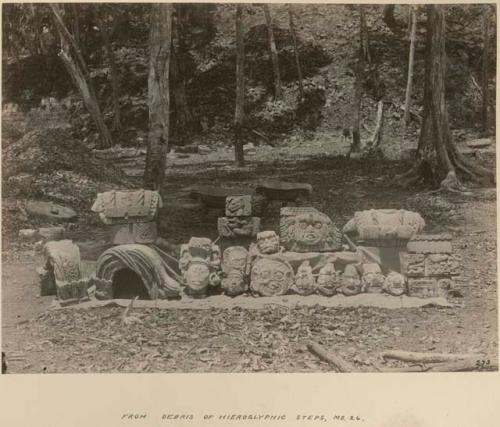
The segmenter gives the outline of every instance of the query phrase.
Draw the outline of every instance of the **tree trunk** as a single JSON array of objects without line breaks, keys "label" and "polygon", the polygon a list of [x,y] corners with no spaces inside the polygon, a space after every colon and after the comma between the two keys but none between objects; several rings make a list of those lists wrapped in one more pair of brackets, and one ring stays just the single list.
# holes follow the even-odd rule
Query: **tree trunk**
[{"label": "tree trunk", "polygon": [[442,188],[452,190],[461,190],[462,187],[457,177],[457,173],[478,182],[492,182],[494,177],[491,171],[473,164],[458,152],[450,131],[445,96],[445,77],[446,65],[445,42],[445,19],[443,6],[427,5],[427,26],[426,59],[424,87],[424,107],[423,120],[416,157],[416,167],[403,176],[407,184],[423,179],[435,186],[441,185]]},{"label": "tree trunk", "polygon": [[150,48],[148,87],[149,126],[144,183],[145,188],[160,191],[165,177],[166,157],[168,148],[169,120],[169,106],[170,102],[169,89],[169,69],[171,45],[171,25],[172,5],[167,3],[156,3],[151,5]]},{"label": "tree trunk", "polygon": [[237,51],[236,68],[236,100],[234,126],[234,139],[235,161],[237,166],[244,166],[244,160],[243,143],[241,137],[242,129],[244,118],[244,93],[245,89],[244,84],[244,62],[245,58],[244,47],[244,32],[242,18],[243,11],[242,6],[238,3],[236,11],[236,47]]},{"label": "tree trunk", "polygon": [[488,87],[489,73],[488,69],[489,63],[489,27],[490,23],[489,22],[491,10],[490,11],[489,5],[483,5],[483,44],[482,67],[482,104],[482,125],[484,134],[487,135],[489,128],[489,85]]},{"label": "tree trunk", "polygon": [[406,91],[405,100],[405,107],[403,121],[403,139],[404,139],[410,115],[412,86],[413,82],[414,60],[415,45],[416,33],[416,11],[414,6],[410,5],[411,11],[411,22],[410,45],[409,56],[408,75]]},{"label": "tree trunk", "polygon": [[300,101],[304,98],[304,94],[302,78],[302,74],[299,55],[296,35],[294,22],[293,17],[293,13],[292,6],[288,4],[288,8],[289,22],[290,30],[293,42],[295,59],[297,69],[299,88]]},{"label": "tree trunk", "polygon": [[396,20],[394,15],[395,9],[396,4],[391,4],[389,5],[385,5],[383,11],[383,19],[387,26],[392,32],[396,34],[400,34],[401,32],[401,27],[400,23]]},{"label": "tree trunk", "polygon": [[110,74],[112,90],[113,112],[113,124],[112,129],[116,132],[121,132],[121,117],[119,96],[119,84],[118,71],[115,57],[110,38],[110,35],[104,21],[99,14],[99,10],[97,10],[95,15],[98,23],[108,57],[110,68]]},{"label": "tree trunk", "polygon": [[277,50],[272,25],[272,21],[268,4],[263,4],[263,8],[265,17],[268,34],[273,70],[274,84],[275,99],[282,99],[282,91]]},{"label": "tree trunk", "polygon": [[112,139],[109,131],[104,121],[97,99],[87,66],[81,54],[79,47],[71,34],[66,27],[63,21],[60,13],[58,4],[50,4],[56,26],[58,30],[61,41],[61,51],[59,55],[71,77],[80,91],[84,102],[95,123],[100,135],[100,148],[107,148],[112,146]]},{"label": "tree trunk", "polygon": [[361,115],[361,108],[362,88],[364,79],[365,63],[364,40],[364,19],[363,6],[359,4],[360,18],[360,42],[355,74],[355,91],[354,95],[353,112],[352,139],[353,138],[350,152],[358,152],[361,147],[360,127]]},{"label": "tree trunk", "polygon": [[365,63],[371,64],[371,58],[369,46],[369,40],[364,11],[364,5],[359,5],[360,15],[360,37],[361,47]]}]

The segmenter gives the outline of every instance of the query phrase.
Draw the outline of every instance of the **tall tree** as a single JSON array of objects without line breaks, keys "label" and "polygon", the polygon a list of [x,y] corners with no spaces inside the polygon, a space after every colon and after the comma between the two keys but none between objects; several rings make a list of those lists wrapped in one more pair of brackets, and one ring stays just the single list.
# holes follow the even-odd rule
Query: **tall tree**
[{"label": "tall tree", "polygon": [[410,117],[411,99],[413,81],[414,61],[415,44],[416,34],[416,28],[417,24],[416,17],[416,8],[414,5],[410,5],[411,15],[411,21],[410,44],[409,54],[408,73],[407,84],[406,89],[405,102],[403,122],[403,139],[404,139],[408,122],[409,117]]},{"label": "tall tree", "polygon": [[271,58],[273,69],[274,90],[275,98],[280,100],[282,97],[282,91],[281,80],[280,76],[278,55],[275,41],[272,20],[268,4],[263,4],[262,7],[264,12],[269,42]]},{"label": "tall tree", "polygon": [[482,121],[483,133],[487,134],[489,127],[489,87],[488,83],[489,77],[489,62],[490,58],[489,51],[489,36],[490,16],[491,10],[488,4],[484,4],[483,7],[483,44],[482,67],[481,79],[482,87]]},{"label": "tall tree", "polygon": [[296,33],[295,28],[294,21],[293,17],[294,13],[292,9],[292,5],[289,4],[288,7],[289,23],[290,31],[292,38],[294,49],[295,60],[296,64],[298,77],[299,89],[300,100],[304,99],[304,94],[302,78],[302,74],[299,55],[298,48]]},{"label": "tall tree", "polygon": [[160,191],[165,177],[166,158],[168,147],[169,125],[169,108],[170,104],[169,87],[169,71],[171,47],[171,27],[172,5],[168,3],[153,3],[151,7],[150,40],[150,49],[148,83],[149,128],[144,181],[145,188],[152,189]]},{"label": "tall tree", "polygon": [[63,20],[63,5],[50,3],[50,7],[52,11],[54,20],[61,40],[61,49],[59,56],[81,94],[84,102],[100,134],[100,148],[107,148],[112,146],[112,139],[109,131],[104,121],[97,99],[88,68],[82,54],[79,46],[72,35],[67,28]]},{"label": "tall tree", "polygon": [[423,120],[416,157],[415,168],[402,176],[404,183],[408,185],[420,180],[424,180],[448,190],[459,190],[463,188],[458,178],[457,173],[477,182],[488,183],[492,182],[494,177],[493,172],[474,164],[459,152],[453,140],[449,125],[447,107],[445,97],[445,78],[446,64],[445,41],[445,18],[443,6],[435,5],[427,5],[427,33],[425,67]]},{"label": "tall tree", "polygon": [[243,8],[241,4],[236,5],[236,51],[236,99],[234,125],[234,140],[235,160],[236,166],[244,166],[244,156],[242,136],[242,128],[244,120],[244,95],[245,91],[244,78],[244,62],[245,58],[244,45],[243,12]]}]

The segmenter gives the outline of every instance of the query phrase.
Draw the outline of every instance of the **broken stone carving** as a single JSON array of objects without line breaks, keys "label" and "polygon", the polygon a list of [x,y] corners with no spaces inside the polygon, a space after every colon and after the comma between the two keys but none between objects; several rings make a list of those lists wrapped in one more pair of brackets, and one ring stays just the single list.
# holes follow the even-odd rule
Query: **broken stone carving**
[{"label": "broken stone carving", "polygon": [[316,290],[316,285],[311,266],[308,261],[304,261],[299,267],[295,276],[295,282],[292,288],[295,292],[301,295],[305,296],[313,294]]},{"label": "broken stone carving", "polygon": [[214,245],[210,239],[206,238],[198,238],[192,237],[188,244],[181,245],[181,250],[179,262],[179,268],[182,275],[186,293],[191,296],[196,297],[203,297],[207,295],[208,286],[219,286],[221,281],[220,278],[221,256],[219,245]]},{"label": "broken stone carving", "polygon": [[248,288],[246,272],[248,252],[243,246],[234,246],[226,249],[223,254],[223,261],[222,268],[224,275],[221,287],[227,295],[234,296],[244,293]]},{"label": "broken stone carving", "polygon": [[326,296],[332,296],[336,294],[338,289],[341,285],[339,272],[336,271],[333,263],[329,262],[320,269],[317,280],[317,289],[320,294]]},{"label": "broken stone carving", "polygon": [[230,196],[226,197],[225,213],[227,217],[248,217],[252,216],[252,195],[242,195],[240,196]]},{"label": "broken stone carving", "polygon": [[362,291],[369,293],[381,293],[385,280],[379,265],[376,263],[368,263],[362,265]]},{"label": "broken stone carving", "polygon": [[75,302],[88,298],[87,287],[88,289],[88,279],[83,279],[81,274],[80,253],[79,247],[70,240],[48,242],[44,247],[46,262],[44,267],[37,269],[40,281],[41,291],[41,295],[52,295],[56,294],[59,300],[64,303]]},{"label": "broken stone carving", "polygon": [[111,191],[103,193],[99,193],[92,207],[92,211],[98,213],[100,218],[103,223],[111,226],[111,240],[114,245],[138,243],[146,244],[153,243],[157,237],[157,218],[158,212],[162,205],[161,197],[157,191],[143,190],[124,190],[122,191]]},{"label": "broken stone carving", "polygon": [[263,231],[257,234],[257,248],[260,254],[268,255],[278,253],[280,249],[279,238],[275,231]]},{"label": "broken stone carving", "polygon": [[461,264],[461,260],[459,256],[452,253],[451,236],[448,234],[437,234],[433,235],[416,235],[408,242],[407,249],[408,253],[401,253],[401,259],[402,273],[408,277],[408,292],[410,296],[418,296],[422,298],[440,296],[447,296],[448,292],[454,289],[454,282],[453,277],[460,274]]},{"label": "broken stone carving", "polygon": [[[126,283],[120,283],[117,279],[116,274],[123,270],[130,270],[136,274],[140,279],[148,294],[151,299],[162,299],[179,297],[181,291],[181,287],[178,281],[173,277],[170,269],[156,251],[147,245],[137,244],[126,244],[112,247],[101,254],[97,261],[96,275],[96,279],[101,280],[101,284],[105,287],[111,282],[113,287],[113,295],[117,287],[126,285]],[[96,284],[96,288],[104,294],[110,295],[105,291]]]},{"label": "broken stone carving", "polygon": [[281,209],[280,214],[280,241],[282,245],[286,250],[294,252],[326,252],[340,250],[342,249],[341,240],[342,236],[340,232],[333,224],[328,216],[311,207],[286,207]]},{"label": "broken stone carving", "polygon": [[402,274],[392,271],[387,276],[384,283],[383,288],[384,292],[394,296],[400,296],[406,293],[407,289],[406,288],[406,279]]},{"label": "broken stone carving", "polygon": [[366,246],[385,247],[405,247],[409,239],[416,234],[422,231],[426,223],[418,213],[404,210],[388,209],[382,209],[378,210],[356,211],[354,216],[343,228],[343,232],[358,241],[362,241]]},{"label": "broken stone carving", "polygon": [[250,287],[253,292],[265,296],[270,296],[283,295],[289,290],[293,283],[294,277],[293,269],[289,263],[278,258],[265,257],[257,260],[252,267],[251,272],[251,278]]},{"label": "broken stone carving", "polygon": [[358,272],[356,268],[351,265],[347,265],[343,273],[341,280],[342,285],[341,288],[342,293],[347,296],[350,296],[358,294],[362,291],[361,280]]},{"label": "broken stone carving", "polygon": [[248,237],[255,236],[259,232],[260,228],[260,218],[256,217],[218,217],[218,231],[220,236],[225,237],[233,238],[234,237]]}]

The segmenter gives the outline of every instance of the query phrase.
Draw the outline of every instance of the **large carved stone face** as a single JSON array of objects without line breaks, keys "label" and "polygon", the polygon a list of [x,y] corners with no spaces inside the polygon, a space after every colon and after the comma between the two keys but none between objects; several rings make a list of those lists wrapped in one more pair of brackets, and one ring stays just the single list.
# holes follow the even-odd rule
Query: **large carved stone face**
[{"label": "large carved stone face", "polygon": [[251,276],[252,288],[263,295],[280,295],[286,292],[290,286],[293,280],[293,271],[290,266],[283,262],[276,260],[264,258],[256,262],[252,269]]},{"label": "large carved stone face", "polygon": [[185,275],[186,284],[190,289],[197,290],[201,290],[207,287],[209,282],[209,276],[210,272],[207,264],[200,262],[191,262],[189,265]]},{"label": "large carved stone face", "polygon": [[265,231],[257,234],[257,246],[259,250],[262,254],[271,254],[279,252],[279,238],[277,234],[273,231]]},{"label": "large carved stone face", "polygon": [[295,219],[295,238],[300,245],[313,246],[325,240],[326,240],[328,232],[328,225],[326,221],[318,215],[312,214],[304,214],[300,215],[297,215]]}]

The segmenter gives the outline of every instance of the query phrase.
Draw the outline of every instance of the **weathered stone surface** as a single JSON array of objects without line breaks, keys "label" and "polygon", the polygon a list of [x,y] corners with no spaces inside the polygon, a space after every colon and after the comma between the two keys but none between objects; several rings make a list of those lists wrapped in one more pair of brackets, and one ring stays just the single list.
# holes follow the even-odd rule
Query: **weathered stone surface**
[{"label": "weathered stone surface", "polygon": [[227,237],[231,238],[235,237],[248,237],[255,236],[260,230],[260,218],[256,217],[218,217],[218,231],[221,237]]},{"label": "weathered stone surface", "polygon": [[258,183],[255,190],[257,194],[260,194],[264,196],[269,200],[294,201],[298,199],[308,199],[312,193],[313,188],[310,184],[304,183],[293,183],[276,180],[265,180]]},{"label": "weathered stone surface", "polygon": [[418,213],[404,210],[386,209],[381,209],[377,210],[357,211],[354,216],[343,228],[343,232],[357,239],[364,241],[367,246],[392,246],[396,247],[405,246],[407,242],[413,235],[422,231],[426,223]]},{"label": "weathered stone surface", "polygon": [[56,283],[77,281],[77,280],[81,279],[81,264],[79,247],[70,240],[63,240],[61,241],[52,241],[47,243],[44,248],[47,260],[45,269],[49,270],[53,270]]},{"label": "weathered stone surface", "polygon": [[308,261],[304,261],[299,267],[295,276],[295,280],[292,289],[297,293],[305,296],[313,294],[316,290],[316,283],[312,271],[312,269]]},{"label": "weathered stone surface", "polygon": [[151,299],[162,298],[169,298],[178,297],[181,291],[180,283],[169,274],[170,270],[158,253],[152,248],[148,246],[140,244],[126,244],[112,247],[101,254],[97,261],[96,274],[96,278],[112,281],[116,273],[121,270],[126,269],[132,270],[141,280],[148,292]]},{"label": "weathered stone surface", "polygon": [[333,262],[328,262],[320,269],[317,280],[317,290],[321,295],[328,296],[332,296],[336,294],[341,285],[340,274],[336,271]]},{"label": "weathered stone surface", "polygon": [[375,263],[368,263],[362,265],[362,291],[370,293],[382,293],[383,287],[385,280],[379,265]]},{"label": "weathered stone surface", "polygon": [[196,200],[206,208],[208,209],[212,208],[221,209],[225,209],[226,199],[229,196],[246,195],[250,195],[254,192],[250,187],[222,188],[220,186],[210,185],[202,185],[198,186],[194,186],[187,189],[189,195],[192,199]]},{"label": "weathered stone surface", "polygon": [[383,287],[384,292],[394,296],[401,296],[407,292],[406,281],[405,277],[401,274],[396,272],[390,272],[385,279]]},{"label": "weathered stone surface", "polygon": [[228,217],[247,217],[252,216],[252,195],[236,195],[234,196],[229,196],[226,198],[225,211],[225,215]]},{"label": "weathered stone surface", "polygon": [[347,265],[342,276],[341,281],[342,284],[341,289],[342,293],[347,296],[355,295],[361,292],[362,290],[361,280],[360,279],[359,274],[354,266],[350,265]]},{"label": "weathered stone surface", "polygon": [[227,273],[227,274],[222,280],[221,286],[225,294],[231,296],[236,296],[242,294],[248,290],[248,282],[247,277],[243,271],[237,269],[233,269]]},{"label": "weathered stone surface", "polygon": [[405,275],[409,277],[418,277],[425,276],[425,255],[420,254],[401,253],[401,272]]},{"label": "weathered stone surface", "polygon": [[436,278],[424,277],[420,278],[408,278],[408,295],[421,298],[430,298],[439,296],[438,286]]},{"label": "weathered stone surface", "polygon": [[55,240],[59,240],[63,239],[65,231],[64,227],[44,227],[38,229],[38,236],[47,241]]},{"label": "weathered stone surface", "polygon": [[454,281],[450,278],[442,278],[437,280],[437,290],[438,296],[440,296],[447,297],[450,291],[454,289],[455,285]]},{"label": "weathered stone surface", "polygon": [[113,299],[113,284],[112,280],[109,280],[93,276],[90,280],[89,287],[93,285],[95,286],[95,295],[96,299],[101,300],[106,300]]},{"label": "weathered stone surface", "polygon": [[279,236],[273,231],[263,231],[257,234],[257,248],[261,254],[266,254],[266,255],[278,253],[280,249],[279,242]]},{"label": "weathered stone surface", "polygon": [[280,210],[280,241],[282,245],[286,250],[296,252],[326,252],[340,250],[342,249],[342,236],[340,232],[333,224],[328,216],[311,207],[287,207]]},{"label": "weathered stone surface", "polygon": [[451,235],[447,234],[435,234],[431,235],[427,234],[414,235],[411,240],[408,242],[407,247],[408,252],[413,253],[431,254],[434,253],[451,254],[452,252]]},{"label": "weathered stone surface", "polygon": [[29,201],[26,206],[26,210],[28,214],[37,217],[42,217],[48,220],[55,221],[73,221],[77,219],[77,213],[73,209],[60,205],[52,203],[40,201]]},{"label": "weathered stone surface", "polygon": [[66,303],[76,303],[88,299],[88,292],[87,294],[89,280],[86,278],[74,281],[66,282],[56,282],[57,292],[57,296],[60,301]]},{"label": "weathered stone surface", "polygon": [[227,274],[233,270],[245,271],[246,266],[247,262],[248,252],[245,247],[239,246],[234,246],[226,249],[223,254],[223,258],[222,267],[223,271]]},{"label": "weathered stone surface", "polygon": [[263,296],[272,296],[285,294],[293,284],[294,276],[293,270],[289,263],[278,258],[265,257],[256,261],[251,270],[251,278],[250,287],[252,291]]},{"label": "weathered stone surface", "polygon": [[35,242],[39,236],[37,230],[33,229],[21,229],[18,234],[19,238],[23,241],[28,242]]},{"label": "weathered stone surface", "polygon": [[208,286],[210,279],[210,267],[208,263],[205,259],[193,257],[190,261],[184,276],[187,294],[193,297],[202,297],[206,296]]},{"label": "weathered stone surface", "polygon": [[487,138],[483,138],[481,139],[471,140],[466,142],[466,145],[471,148],[477,149],[478,148],[484,148],[489,146],[492,144],[492,140]]},{"label": "weathered stone surface", "polygon": [[191,237],[188,243],[189,254],[193,257],[209,258],[211,255],[213,250],[212,246],[212,242],[209,238],[197,237]]}]

